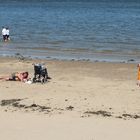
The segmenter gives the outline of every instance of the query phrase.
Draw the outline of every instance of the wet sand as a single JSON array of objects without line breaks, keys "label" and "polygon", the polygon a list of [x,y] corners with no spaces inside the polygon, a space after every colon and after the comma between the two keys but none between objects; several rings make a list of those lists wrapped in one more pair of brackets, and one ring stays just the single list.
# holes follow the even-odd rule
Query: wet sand
[{"label": "wet sand", "polygon": [[20,82],[4,81],[0,81],[0,116],[1,122],[0,131],[1,129],[0,139],[7,140],[10,138],[11,140],[26,139],[47,139],[54,140],[59,139],[82,140],[101,140],[106,139],[110,140],[115,139],[127,139],[129,140],[134,139],[136,140],[140,138],[139,130],[140,128],[140,88],[136,86],[137,69],[136,64],[118,63],[97,62],[77,61],[39,60],[21,60],[13,58],[0,58],[0,76],[6,75],[18,71],[29,71],[31,77],[33,77],[33,67],[32,63],[45,63],[48,69],[48,72],[51,78],[46,84],[42,85],[41,83],[27,84]]}]

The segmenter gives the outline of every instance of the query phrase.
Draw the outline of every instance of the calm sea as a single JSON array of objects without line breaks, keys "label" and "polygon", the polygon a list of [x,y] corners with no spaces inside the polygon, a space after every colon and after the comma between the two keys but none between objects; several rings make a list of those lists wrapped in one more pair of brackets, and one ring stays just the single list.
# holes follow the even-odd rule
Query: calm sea
[{"label": "calm sea", "polygon": [[7,43],[2,42],[2,36],[0,43],[0,55],[14,55],[19,52],[22,55],[29,56],[37,58],[42,58],[51,59],[55,58],[60,59],[73,59],[80,60],[78,59],[93,60],[116,61],[126,61],[131,60],[140,61],[140,1],[120,1],[107,0],[102,1],[76,2],[60,2],[38,1],[13,1],[9,1],[0,2],[0,27],[4,26],[8,26],[10,29],[10,33],[11,41]]}]

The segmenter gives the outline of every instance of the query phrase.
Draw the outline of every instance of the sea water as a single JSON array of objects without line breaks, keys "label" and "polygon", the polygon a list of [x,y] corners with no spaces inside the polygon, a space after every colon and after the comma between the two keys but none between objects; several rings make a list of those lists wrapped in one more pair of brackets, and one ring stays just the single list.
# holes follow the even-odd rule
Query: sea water
[{"label": "sea water", "polygon": [[0,47],[0,56],[19,54],[30,57],[51,59],[55,58],[60,59],[92,60],[113,61],[126,61],[130,60],[135,61],[140,61],[140,1],[136,0],[132,1],[126,0],[106,0],[74,1],[67,0],[62,1],[32,0],[33,1],[19,0],[4,1],[0,1],[0,27],[4,26],[9,27],[10,31],[10,35],[11,41],[4,43],[1,36]]}]

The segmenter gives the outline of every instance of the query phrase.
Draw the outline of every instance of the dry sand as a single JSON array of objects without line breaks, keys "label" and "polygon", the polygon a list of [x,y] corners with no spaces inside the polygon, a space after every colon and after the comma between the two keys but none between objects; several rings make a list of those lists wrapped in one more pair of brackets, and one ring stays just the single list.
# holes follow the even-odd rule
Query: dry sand
[{"label": "dry sand", "polygon": [[32,63],[44,62],[48,69],[49,76],[53,78],[50,81],[43,85],[39,83],[33,84],[27,84],[20,82],[4,81],[0,81],[0,100],[1,104],[0,109],[0,119],[1,123],[0,128],[0,139],[5,140],[47,140],[119,140],[139,140],[140,138],[140,88],[136,86],[137,69],[136,64],[117,63],[97,62],[72,61],[44,60],[28,60],[20,61],[14,58],[0,58],[0,76],[6,75],[18,71],[29,71],[31,77],[33,77],[33,68]]}]

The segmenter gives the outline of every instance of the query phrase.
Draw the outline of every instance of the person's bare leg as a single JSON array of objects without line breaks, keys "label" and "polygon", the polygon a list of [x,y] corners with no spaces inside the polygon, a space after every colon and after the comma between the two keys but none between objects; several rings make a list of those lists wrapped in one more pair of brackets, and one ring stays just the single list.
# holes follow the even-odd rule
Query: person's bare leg
[{"label": "person's bare leg", "polygon": [[7,77],[0,77],[0,80],[5,80],[7,81],[11,78]]}]

